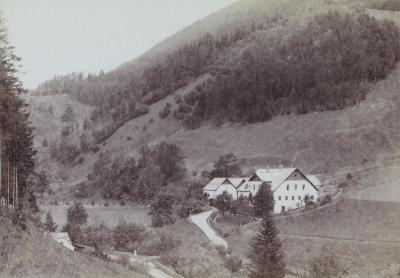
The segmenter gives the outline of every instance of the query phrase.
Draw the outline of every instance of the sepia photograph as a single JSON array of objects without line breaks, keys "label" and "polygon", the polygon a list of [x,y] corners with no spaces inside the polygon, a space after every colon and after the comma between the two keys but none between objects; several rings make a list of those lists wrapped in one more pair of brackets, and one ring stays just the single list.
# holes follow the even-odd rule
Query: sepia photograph
[{"label": "sepia photograph", "polygon": [[400,278],[400,0],[0,0],[0,278]]}]

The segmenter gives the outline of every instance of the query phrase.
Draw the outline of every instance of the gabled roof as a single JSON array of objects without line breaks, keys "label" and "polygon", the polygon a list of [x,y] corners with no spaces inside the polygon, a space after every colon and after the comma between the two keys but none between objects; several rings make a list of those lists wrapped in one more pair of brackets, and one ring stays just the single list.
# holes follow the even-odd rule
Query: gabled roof
[{"label": "gabled roof", "polygon": [[65,247],[73,251],[75,251],[75,247],[74,247],[70,238],[68,234],[69,233],[49,233],[49,234],[51,238],[59,243],[60,243]]},{"label": "gabled roof", "polygon": [[308,175],[306,176],[309,181],[315,186],[322,186],[322,183],[316,175]]},{"label": "gabled roof", "polygon": [[212,191],[216,191],[221,184],[228,179],[224,178],[213,178],[203,189],[203,190]]},{"label": "gabled roof", "polygon": [[271,190],[274,191],[295,171],[298,169],[296,168],[281,168],[277,169],[258,169],[255,174],[256,175],[264,182],[268,182],[271,183]]},{"label": "gabled roof", "polygon": [[228,178],[229,182],[236,188],[237,188],[246,180],[243,178]]},{"label": "gabled roof", "polygon": [[245,180],[244,178],[213,178],[203,189],[203,190],[210,191],[216,191],[223,183],[227,182],[237,189]]}]

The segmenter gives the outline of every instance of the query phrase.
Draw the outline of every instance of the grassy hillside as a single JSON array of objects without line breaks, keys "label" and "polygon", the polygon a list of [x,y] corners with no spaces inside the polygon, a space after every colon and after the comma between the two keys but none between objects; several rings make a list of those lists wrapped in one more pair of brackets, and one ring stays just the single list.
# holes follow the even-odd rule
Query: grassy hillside
[{"label": "grassy hillside", "polygon": [[[346,267],[351,267],[351,272],[358,273],[364,272],[367,277],[381,277],[378,273],[389,270],[393,265],[399,267],[397,258],[400,254],[400,238],[398,234],[399,226],[397,220],[400,208],[398,203],[367,201],[345,200],[333,206],[327,207],[321,210],[309,213],[302,216],[277,218],[276,223],[279,230],[285,254],[290,268],[296,270],[305,270],[305,267],[310,260],[323,254],[332,253],[337,257],[342,265]],[[232,247],[234,253],[241,254],[245,259],[249,249],[249,240],[254,237],[259,226],[257,221],[240,227],[231,224],[233,232],[228,236],[227,240]],[[221,220],[221,226],[228,223]]]},{"label": "grassy hillside", "polygon": [[41,278],[60,278],[79,277],[86,278],[97,277],[122,277],[120,278],[136,277],[140,278],[145,276],[135,272],[129,271],[115,264],[106,262],[96,258],[71,251],[67,249],[31,227],[29,233],[23,232],[16,230],[11,223],[0,217],[0,246],[2,246],[0,261],[0,277],[18,277]]}]

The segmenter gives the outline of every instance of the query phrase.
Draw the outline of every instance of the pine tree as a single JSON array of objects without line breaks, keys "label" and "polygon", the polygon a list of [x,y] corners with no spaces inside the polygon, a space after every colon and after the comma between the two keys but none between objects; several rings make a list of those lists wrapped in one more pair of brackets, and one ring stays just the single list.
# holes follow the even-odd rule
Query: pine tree
[{"label": "pine tree", "polygon": [[[8,202],[11,202],[21,208],[23,204],[23,200],[32,195],[33,190],[28,178],[33,173],[34,167],[34,162],[33,157],[36,153],[33,147],[33,130],[29,125],[29,115],[26,108],[28,106],[20,96],[25,93],[21,83],[16,76],[17,70],[17,64],[20,60],[13,52],[13,47],[9,46],[6,32],[2,18],[0,18],[0,136],[4,149],[2,152],[2,166],[7,165],[7,171],[2,171],[2,181],[7,180],[7,190],[3,186],[1,196],[2,194]],[[13,173],[11,179],[9,170]],[[28,200],[34,201],[33,198]]]},{"label": "pine tree", "polygon": [[273,218],[271,214],[267,214],[262,221],[260,229],[256,237],[252,240],[251,244],[252,250],[249,256],[251,261],[250,276],[252,278],[283,278],[285,275],[285,260],[280,241],[278,237],[278,231],[275,226]]},{"label": "pine tree", "polygon": [[52,216],[50,212],[47,212],[46,218],[46,222],[44,224],[45,230],[49,232],[55,232],[57,228],[57,226],[53,220]]},{"label": "pine tree", "polygon": [[65,110],[63,115],[61,116],[61,120],[66,123],[69,123],[74,122],[75,118],[75,114],[71,106],[68,105]]},{"label": "pine tree", "polygon": [[[273,205],[267,206],[265,202],[263,206],[270,209],[264,215],[258,234],[252,239],[251,244],[252,249],[249,255],[251,261],[250,274],[250,278],[283,278],[285,275],[285,260],[280,240],[278,236],[279,231],[277,229],[275,225],[272,213]],[[265,186],[263,190],[266,190],[265,196],[269,195],[272,196],[272,193],[269,187]]]},{"label": "pine tree", "polygon": [[254,206],[255,214],[258,217],[264,217],[265,214],[268,214],[273,210],[274,206],[274,202],[273,195],[270,189],[270,185],[265,182],[261,184],[260,188],[254,197],[253,202]]}]

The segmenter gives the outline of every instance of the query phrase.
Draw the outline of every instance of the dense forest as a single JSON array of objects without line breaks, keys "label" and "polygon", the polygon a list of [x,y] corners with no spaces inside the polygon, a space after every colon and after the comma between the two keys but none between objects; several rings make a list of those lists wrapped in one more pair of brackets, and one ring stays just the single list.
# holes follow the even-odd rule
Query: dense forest
[{"label": "dense forest", "polygon": [[378,1],[372,4],[371,7],[371,8],[380,10],[395,11],[400,11],[400,2],[397,0],[387,0],[383,1]]},{"label": "dense forest", "polygon": [[[296,114],[341,109],[355,104],[365,97],[369,83],[378,81],[386,76],[400,58],[399,30],[391,21],[379,21],[365,14],[341,14],[337,11],[315,17],[304,29],[297,28],[286,38],[263,39],[257,36],[259,30],[267,30],[278,23],[282,25],[287,24],[279,16],[265,19],[262,23],[258,22],[219,37],[207,35],[196,42],[188,44],[169,54],[151,65],[129,73],[118,71],[96,75],[73,74],[65,76],[59,76],[42,84],[35,93],[40,95],[66,93],[84,103],[96,106],[91,118],[92,122],[101,119],[106,115],[112,116],[113,122],[103,133],[110,134],[125,122],[148,112],[147,106],[173,93],[179,88],[186,85],[203,74],[210,73],[213,77],[184,97],[184,101],[173,114],[177,119],[182,120],[187,128],[196,128],[207,121],[217,124],[224,122],[240,122],[249,123],[266,121],[277,115]],[[243,52],[233,61],[221,57],[241,42]],[[165,119],[170,113],[168,106],[159,116]],[[95,138],[104,138],[103,134],[96,134]]]},{"label": "dense forest", "polygon": [[367,82],[375,82],[385,77],[400,58],[399,29],[390,21],[379,21],[365,14],[354,16],[330,13],[316,17],[304,30],[296,33],[286,41],[273,41],[268,45],[257,45],[244,53],[239,64],[230,70],[218,73],[214,82],[207,84],[194,93],[194,98],[195,108],[193,114],[186,119],[188,127],[196,127],[199,122],[209,119],[216,121],[249,122],[266,121],[277,115],[288,114],[303,114],[315,111],[323,111],[340,109],[355,104],[365,97]]},{"label": "dense forest", "polygon": [[186,169],[184,163],[184,158],[180,149],[175,145],[163,142],[151,149],[145,145],[140,148],[139,153],[140,157],[137,161],[133,158],[129,158],[125,160],[118,158],[112,160],[108,154],[101,154],[94,166],[93,172],[87,176],[88,180],[78,185],[74,190],[75,197],[80,198],[85,198],[92,197],[96,192],[100,192],[102,197],[108,199],[128,199],[138,201],[147,201],[152,199],[163,189],[172,182],[179,182],[184,178]]},{"label": "dense forest", "polygon": [[36,190],[38,176],[34,172],[34,161],[33,157],[36,153],[33,147],[33,141],[32,129],[29,125],[26,109],[26,105],[20,96],[25,92],[16,76],[17,69],[17,65],[19,58],[14,55],[12,47],[8,45],[7,34],[2,20],[0,17],[0,199],[4,202],[15,207],[22,208],[24,204],[30,204],[25,208],[30,208],[36,209],[36,204],[34,198],[34,193]]}]

